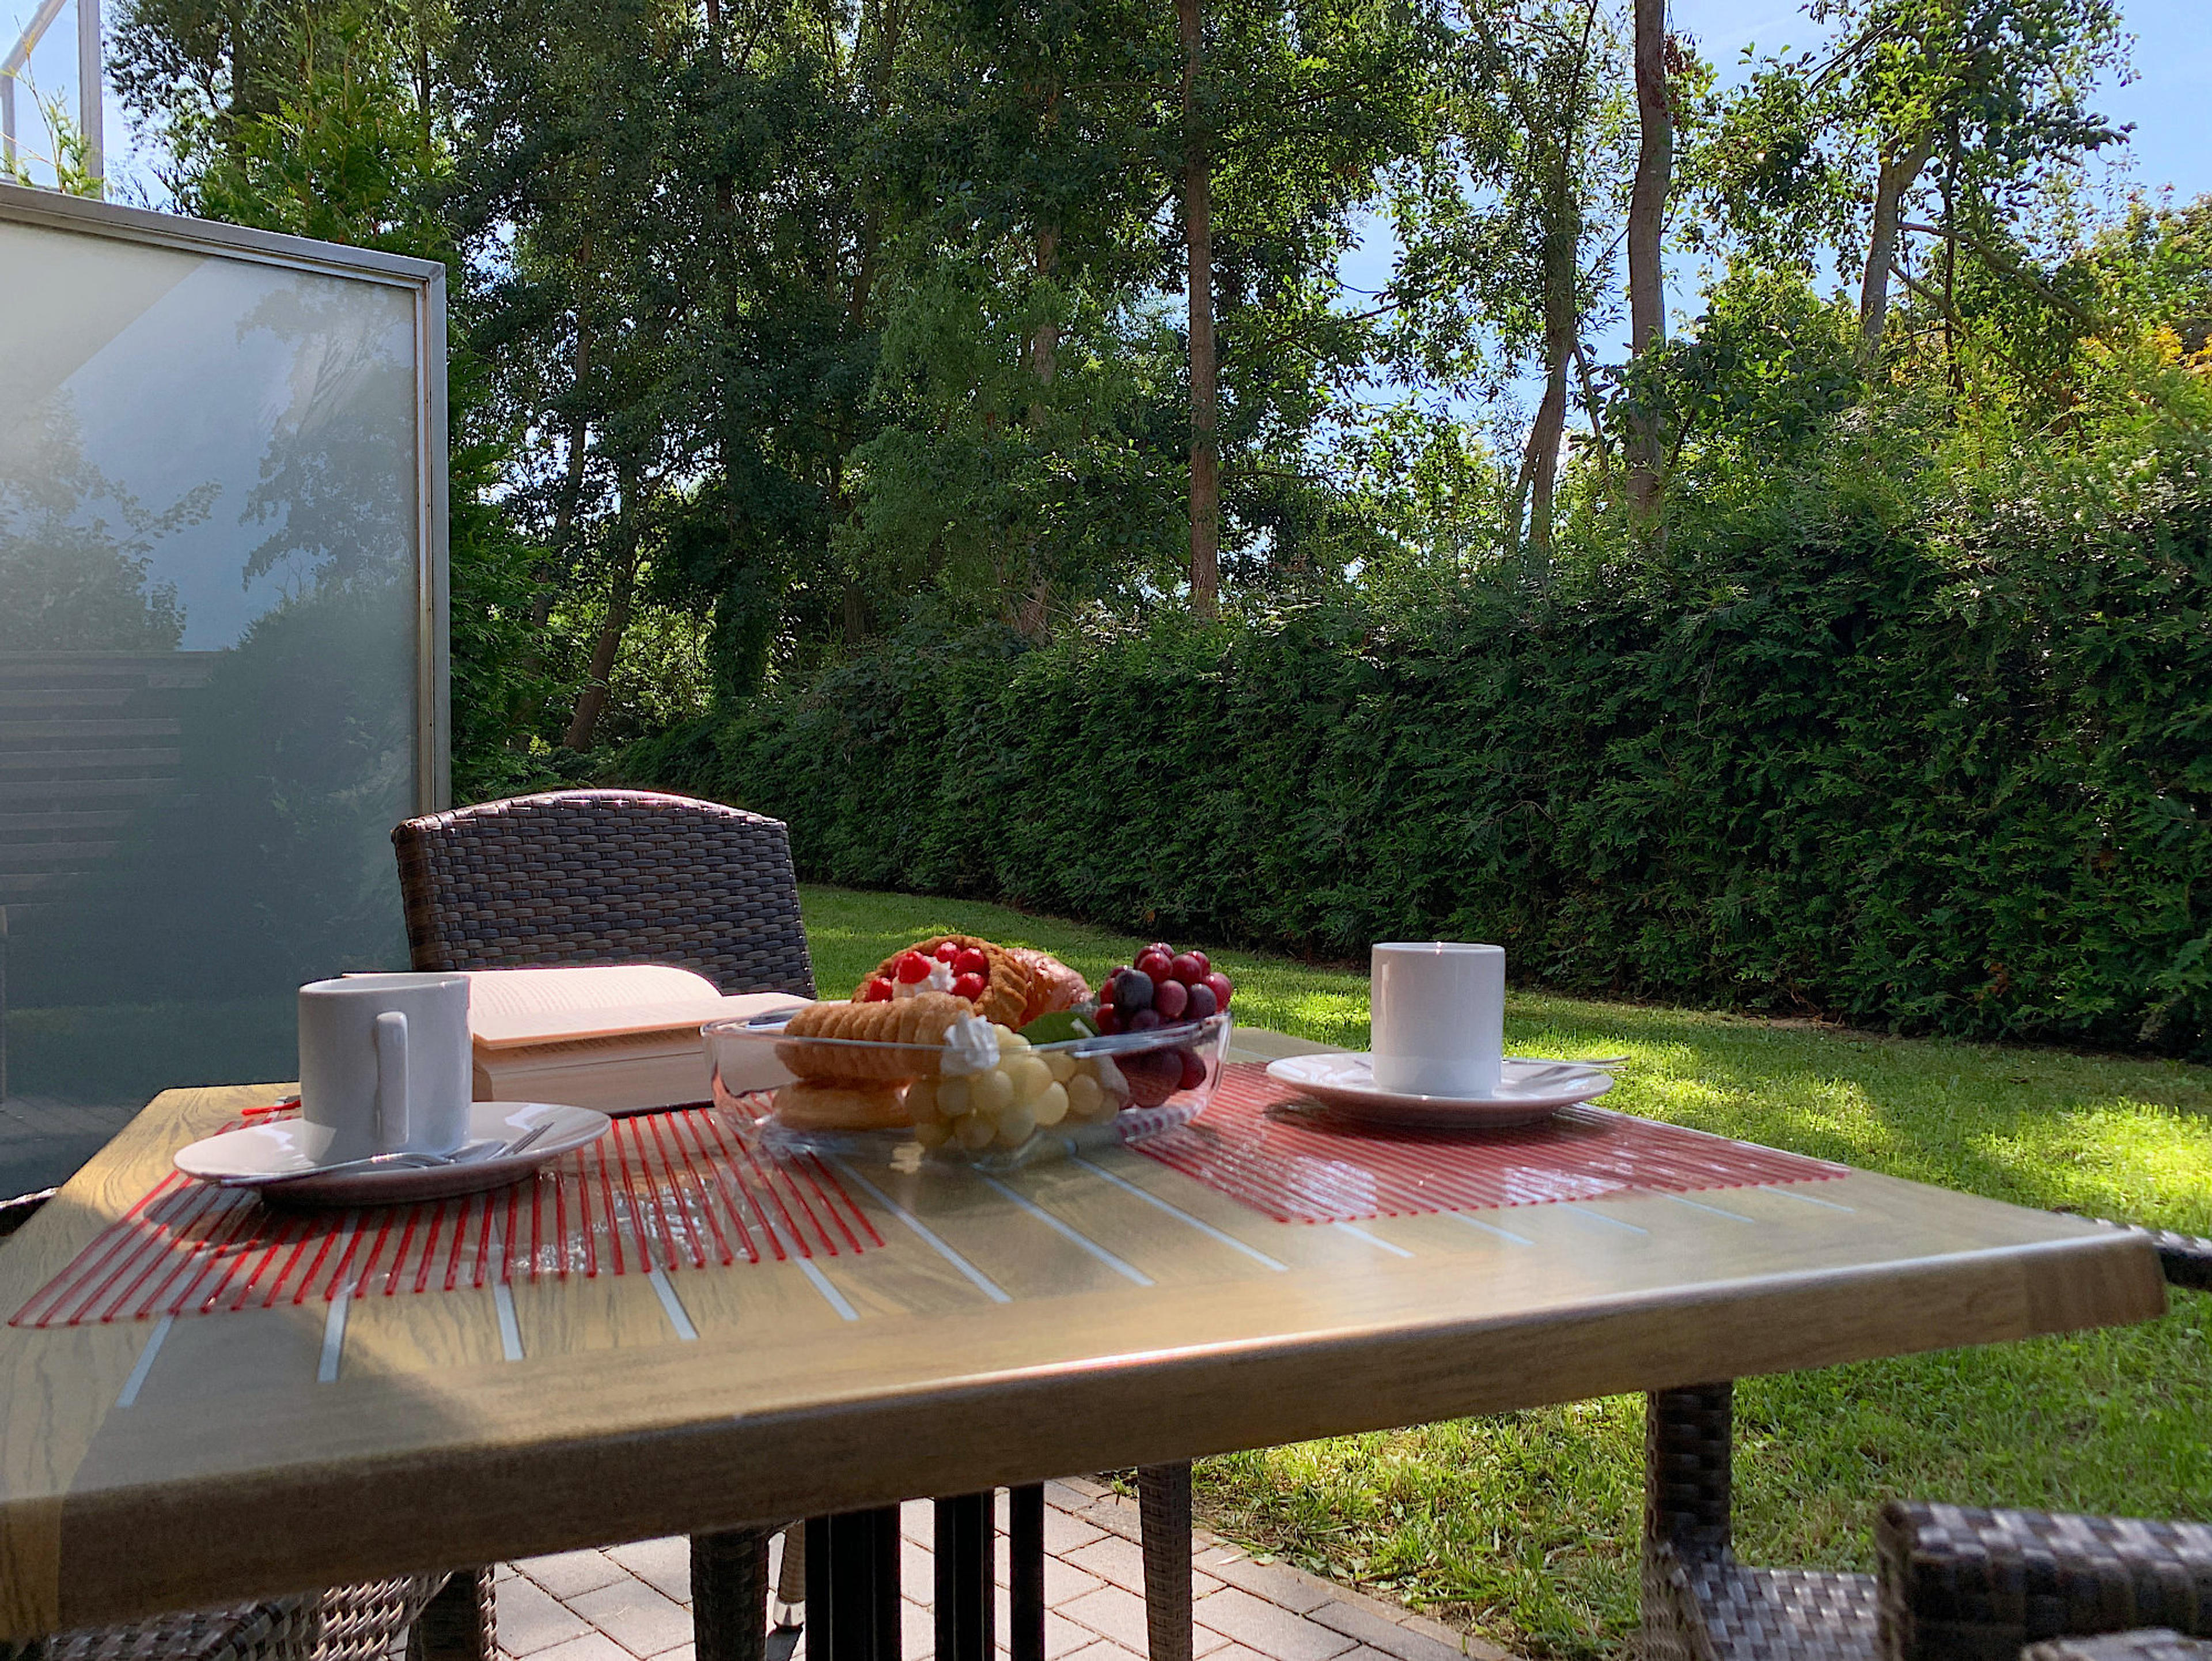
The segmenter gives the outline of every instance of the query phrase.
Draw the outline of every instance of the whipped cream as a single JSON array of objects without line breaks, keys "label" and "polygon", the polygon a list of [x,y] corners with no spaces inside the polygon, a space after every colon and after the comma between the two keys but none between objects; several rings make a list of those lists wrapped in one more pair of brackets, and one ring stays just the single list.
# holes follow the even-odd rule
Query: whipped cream
[{"label": "whipped cream", "polygon": [[931,959],[928,976],[925,981],[908,983],[893,979],[893,999],[908,999],[929,992],[951,993],[955,976],[951,964],[941,960]]},{"label": "whipped cream", "polygon": [[995,1068],[1000,1056],[997,1030],[987,1020],[972,1014],[962,1014],[947,1030],[944,1037],[945,1055],[940,1068],[944,1076],[967,1076],[988,1073]]}]

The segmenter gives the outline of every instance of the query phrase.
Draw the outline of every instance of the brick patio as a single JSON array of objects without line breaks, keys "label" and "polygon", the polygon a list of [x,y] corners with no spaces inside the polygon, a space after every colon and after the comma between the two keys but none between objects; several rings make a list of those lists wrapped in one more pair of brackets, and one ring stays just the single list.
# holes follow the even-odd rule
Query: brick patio
[{"label": "brick patio", "polygon": [[[1194,1654],[1212,1661],[1506,1661],[1504,1652],[1442,1624],[1279,1564],[1261,1562],[1201,1530],[1194,1536]],[[500,1570],[498,1615],[501,1652],[524,1661],[693,1661],[687,1542],[665,1539],[524,1561]],[[1086,1480],[1047,1485],[1046,1661],[1143,1661],[1146,1646],[1138,1518],[1133,1502]],[[909,1502],[902,1514],[904,1661],[928,1661],[933,1651],[932,1513],[927,1502]],[[1008,1615],[1002,1553],[996,1631],[1000,1652],[1006,1652]],[[792,1652],[772,1644],[775,1661],[804,1661],[803,1634]]]}]

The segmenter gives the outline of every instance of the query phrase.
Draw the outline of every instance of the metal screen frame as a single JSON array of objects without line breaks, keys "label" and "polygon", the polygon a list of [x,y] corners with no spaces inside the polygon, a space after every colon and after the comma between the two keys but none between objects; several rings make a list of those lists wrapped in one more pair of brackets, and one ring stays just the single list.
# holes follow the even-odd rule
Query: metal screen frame
[{"label": "metal screen frame", "polygon": [[416,812],[439,812],[450,806],[450,686],[448,478],[446,330],[446,269],[439,263],[94,201],[40,189],[0,184],[0,221],[91,235],[398,287],[411,294],[416,329],[417,560],[416,640]]}]

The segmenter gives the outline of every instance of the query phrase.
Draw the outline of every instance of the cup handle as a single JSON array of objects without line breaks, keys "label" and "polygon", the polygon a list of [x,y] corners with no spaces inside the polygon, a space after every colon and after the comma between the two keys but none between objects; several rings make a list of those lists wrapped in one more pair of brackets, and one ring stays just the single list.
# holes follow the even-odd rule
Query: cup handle
[{"label": "cup handle", "polygon": [[379,1013],[374,1021],[377,1067],[377,1092],[378,1143],[381,1151],[404,1150],[410,1145],[410,1107],[407,1075],[408,1022],[405,1013],[395,1011]]}]

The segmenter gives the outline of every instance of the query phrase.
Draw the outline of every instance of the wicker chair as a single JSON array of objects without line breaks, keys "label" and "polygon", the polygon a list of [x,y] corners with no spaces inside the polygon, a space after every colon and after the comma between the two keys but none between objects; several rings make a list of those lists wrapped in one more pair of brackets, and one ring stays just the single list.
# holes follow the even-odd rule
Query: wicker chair
[{"label": "wicker chair", "polygon": [[[599,789],[514,798],[407,821],[393,830],[413,966],[422,970],[652,960],[690,968],[714,980],[723,991],[815,991],[784,824],[735,808],[676,795]],[[1182,1463],[1139,1472],[1152,1661],[1190,1661],[1190,1466]],[[693,1540],[694,1582],[699,1596],[700,1661],[756,1661],[757,1646],[730,1637],[747,1623],[706,1613],[754,1608],[765,1572],[767,1536],[753,1530]],[[805,1560],[804,1531],[787,1530],[777,1601],[798,1602]],[[1015,1600],[1015,1661],[1042,1637],[1042,1593]],[[1018,1555],[1036,1555],[1035,1585],[1042,1588],[1042,1537],[1018,1542]]]},{"label": "wicker chair", "polygon": [[2150,1629],[2085,1639],[2057,1640],[2028,1646],[2021,1652],[2021,1661],[2212,1661],[2212,1642],[2187,1639],[2168,1629]]},{"label": "wicker chair", "polygon": [[654,793],[594,789],[518,797],[406,821],[392,830],[413,966],[424,970],[653,961],[692,969],[726,992],[785,991],[811,996],[814,988],[785,827],[779,822],[718,804]]},{"label": "wicker chair", "polygon": [[[2212,1528],[1891,1501],[1877,1530],[1878,1576],[1749,1568],[1734,1560],[1730,1526],[1731,1385],[1724,1383],[1652,1393],[1647,1410],[1647,1480],[1643,1567],[1644,1656],[1658,1661],[2014,1661],[2027,1644],[2160,1627],[2212,1637]],[[2138,1230],[2154,1238],[2169,1281],[2212,1290],[2212,1241]]]},{"label": "wicker chair", "polygon": [[[0,1661],[385,1661],[399,1635],[406,1635],[409,1661],[493,1661],[495,1623],[493,1573],[487,1569],[426,1577],[404,1577],[211,1609],[164,1615],[124,1625],[70,1630],[23,1643],[0,1643]],[[52,1196],[52,1189],[0,1202],[0,1239],[15,1233]]]},{"label": "wicker chair", "polygon": [[[687,968],[709,977],[725,994],[782,990],[811,997],[815,989],[786,830],[781,823],[724,805],[660,793],[585,789],[512,798],[404,821],[392,830],[412,964],[422,971],[650,961]],[[692,1539],[692,1565],[699,1661],[757,1661],[763,1649],[769,1530],[742,1529]],[[787,1560],[802,1553],[802,1530],[786,1531]]]}]

